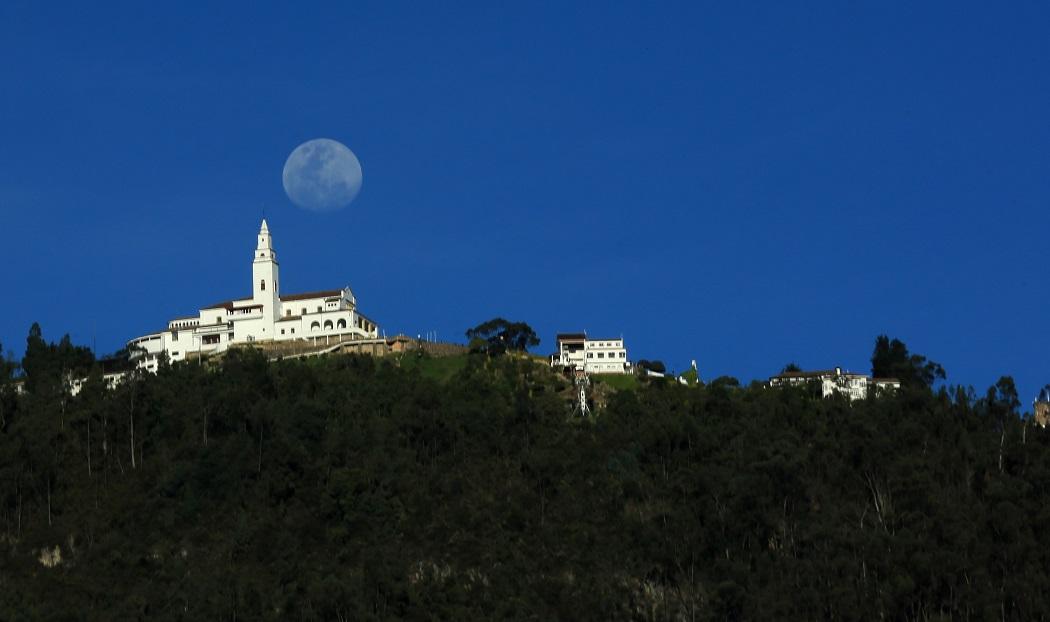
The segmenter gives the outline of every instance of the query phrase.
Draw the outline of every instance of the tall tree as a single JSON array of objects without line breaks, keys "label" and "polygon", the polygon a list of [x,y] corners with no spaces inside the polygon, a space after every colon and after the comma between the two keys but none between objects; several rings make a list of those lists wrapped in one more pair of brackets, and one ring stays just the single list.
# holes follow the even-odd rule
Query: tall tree
[{"label": "tall tree", "polygon": [[1017,420],[1017,411],[1021,404],[1018,395],[1013,378],[1009,376],[1002,376],[996,384],[989,388],[985,398],[979,406],[992,421],[995,429],[999,434],[998,467],[999,471],[1003,471],[1003,464],[1006,435],[1009,422]]},{"label": "tall tree", "polygon": [[45,342],[39,323],[33,323],[27,337],[26,351],[21,364],[25,377],[25,389],[31,393],[46,393],[58,395],[64,392],[66,382],[72,377],[83,377],[88,375],[94,363],[94,356],[89,348],[74,345],[69,335],[65,334],[57,344]]},{"label": "tall tree", "polygon": [[941,365],[921,355],[910,353],[904,343],[897,339],[891,339],[884,334],[877,337],[871,360],[872,366],[872,375],[877,378],[895,378],[901,381],[902,386],[911,387],[930,388],[936,380],[946,378],[945,371]]},{"label": "tall tree", "polygon": [[539,345],[540,341],[534,330],[525,322],[512,322],[500,317],[482,323],[466,331],[466,337],[470,340],[473,350],[486,352],[490,354],[498,355],[507,350],[526,351],[530,348]]},{"label": "tall tree", "polygon": [[21,363],[22,369],[26,376],[25,387],[27,391],[36,392],[37,387],[50,372],[51,362],[49,348],[42,335],[42,330],[39,324],[34,322],[30,328],[27,336],[25,353]]},{"label": "tall tree", "polygon": [[13,410],[15,401],[14,398],[14,390],[10,384],[17,366],[10,356],[3,356],[3,347],[0,343],[0,432],[3,432],[6,427],[8,414]]}]

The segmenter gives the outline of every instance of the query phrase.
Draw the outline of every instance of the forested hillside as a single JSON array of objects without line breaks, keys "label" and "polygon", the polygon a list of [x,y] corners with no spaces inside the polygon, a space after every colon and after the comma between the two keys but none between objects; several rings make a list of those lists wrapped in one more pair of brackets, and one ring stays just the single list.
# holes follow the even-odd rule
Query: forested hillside
[{"label": "forested hillside", "polygon": [[1024,422],[1007,379],[978,399],[969,391],[909,386],[900,394],[857,402],[814,398],[806,389],[741,388],[724,379],[699,388],[660,382],[616,393],[591,419],[570,418],[562,380],[523,356],[475,354],[440,378],[420,364],[351,356],[270,364],[254,353],[233,351],[217,369],[183,364],[106,391],[96,380],[74,399],[44,381],[16,397],[8,379],[0,399],[0,620],[171,620],[566,619],[709,620],[764,619],[1047,619],[1050,607],[1050,432]]}]

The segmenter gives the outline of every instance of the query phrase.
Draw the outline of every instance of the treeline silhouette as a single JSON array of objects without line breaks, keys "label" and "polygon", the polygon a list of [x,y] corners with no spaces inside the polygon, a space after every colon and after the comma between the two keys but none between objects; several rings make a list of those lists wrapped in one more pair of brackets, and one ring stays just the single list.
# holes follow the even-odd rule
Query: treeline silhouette
[{"label": "treeline silhouette", "polygon": [[[472,354],[463,369],[443,384],[400,360],[348,356],[270,363],[251,350],[233,350],[215,367],[183,363],[105,390],[99,368],[76,398],[61,390],[60,376],[90,363],[77,347],[37,343],[24,367],[30,391],[15,394],[12,364],[4,365],[0,394],[0,620],[172,620],[567,619],[702,620],[781,619],[1046,619],[1050,613],[1050,433],[1021,416],[1012,382],[1006,377],[984,394],[945,385],[929,388],[944,371],[903,349],[888,366],[914,361],[896,372],[912,380],[900,393],[851,403],[842,398],[819,399],[806,388],[739,387],[730,378],[693,388],[656,378],[633,391],[619,391],[590,419],[570,417],[570,383],[523,355]],[[886,340],[881,354],[901,349]]]}]

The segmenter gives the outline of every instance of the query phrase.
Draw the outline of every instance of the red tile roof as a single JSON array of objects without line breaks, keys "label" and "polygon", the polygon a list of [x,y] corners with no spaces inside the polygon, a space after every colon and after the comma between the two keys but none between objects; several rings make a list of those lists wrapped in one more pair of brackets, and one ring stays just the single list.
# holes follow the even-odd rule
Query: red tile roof
[{"label": "red tile roof", "polygon": [[235,303],[249,301],[253,298],[246,298],[244,299],[238,299],[227,301],[221,302],[201,308],[204,309],[214,309],[219,308],[230,309],[235,307]]},{"label": "red tile roof", "polygon": [[298,294],[284,295],[280,297],[282,301],[292,301],[308,299],[326,298],[337,297],[341,297],[343,292],[342,290],[325,290],[323,291],[311,292]]},{"label": "red tile roof", "polygon": [[566,333],[564,334],[557,334],[556,339],[558,341],[582,341],[587,339],[586,333]]}]

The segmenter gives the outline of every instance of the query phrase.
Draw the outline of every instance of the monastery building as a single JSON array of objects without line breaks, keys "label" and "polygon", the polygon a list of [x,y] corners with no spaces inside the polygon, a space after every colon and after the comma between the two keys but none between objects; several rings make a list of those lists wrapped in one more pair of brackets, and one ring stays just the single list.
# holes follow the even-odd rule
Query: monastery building
[{"label": "monastery building", "polygon": [[355,297],[349,287],[316,292],[282,295],[280,291],[279,265],[265,218],[259,231],[252,266],[252,293],[250,297],[224,301],[201,308],[196,315],[174,319],[168,322],[167,329],[139,337],[128,342],[129,350],[137,350],[136,358],[140,367],[155,372],[160,357],[164,356],[171,362],[225,351],[231,344],[272,341],[332,339],[372,339],[378,336],[378,326],[358,311]]}]

